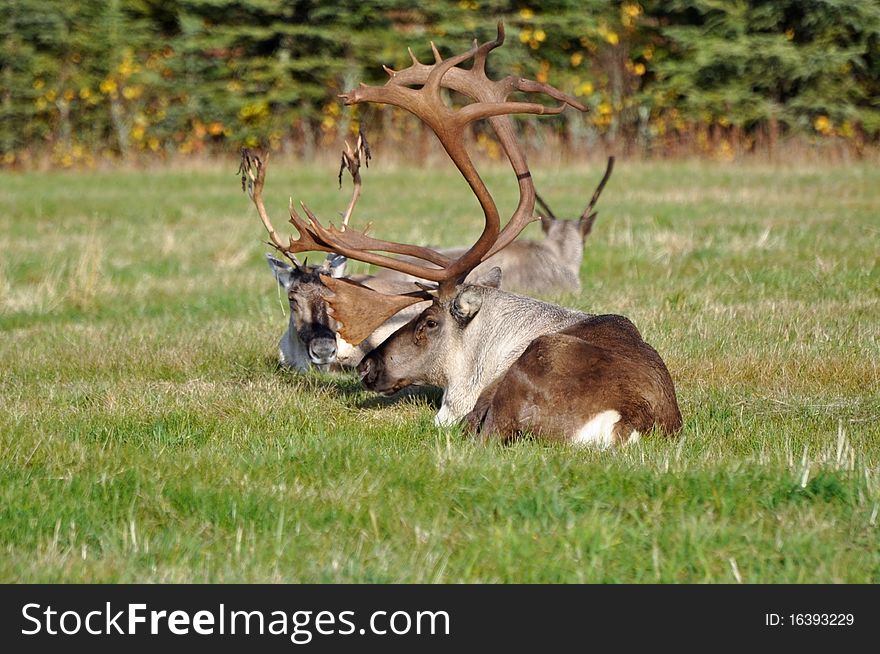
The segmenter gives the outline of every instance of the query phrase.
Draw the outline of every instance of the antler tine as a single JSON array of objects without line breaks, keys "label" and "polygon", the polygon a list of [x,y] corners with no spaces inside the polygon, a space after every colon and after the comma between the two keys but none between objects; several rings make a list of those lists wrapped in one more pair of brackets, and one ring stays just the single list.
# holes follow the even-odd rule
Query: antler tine
[{"label": "antler tine", "polygon": [[[440,59],[438,53],[432,41],[431,45],[437,57],[437,62],[430,67],[430,71],[422,89],[422,93],[426,94],[430,100],[436,103],[441,103],[439,92],[442,80],[447,71],[461,63],[473,57],[479,49],[478,46],[473,46],[467,51],[458,55],[453,56],[445,60]],[[411,107],[402,107],[411,111],[421,118],[423,117],[414,111]],[[436,111],[438,107],[430,107]]]},{"label": "antler tine", "polygon": [[588,205],[581,215],[580,219],[585,219],[589,217],[598,199],[612,173],[615,161],[615,156],[609,156],[605,173],[595,191]]},{"label": "antler tine", "polygon": [[360,172],[361,158],[362,154],[368,168],[371,155],[363,130],[359,130],[356,144],[353,150],[348,142],[345,142],[345,148],[342,154],[339,172],[339,184],[341,188],[343,170],[347,169],[351,175],[353,182],[352,196],[342,220],[342,231],[345,231],[360,194],[362,186]]},{"label": "antler tine", "polygon": [[[350,229],[343,232],[332,226],[323,228],[317,218],[304,203],[299,203],[309,219],[305,222],[291,205],[291,222],[301,234],[300,240],[295,241],[291,238],[290,249],[295,252],[315,250],[340,254],[352,259],[395,270],[431,281],[440,282],[447,267],[451,262],[449,258],[431,249],[413,245],[394,243],[372,238],[359,231]],[[435,267],[429,267],[375,253],[381,251],[413,257],[435,264]]]},{"label": "antler tine", "polygon": [[[495,40],[486,43],[479,47],[474,59],[474,63],[471,70],[485,77],[485,66],[488,54],[490,52],[503,44],[505,39],[505,30],[503,22],[499,21],[497,25],[497,35]],[[476,39],[473,44],[477,46]]]},{"label": "antler tine", "polygon": [[293,262],[297,266],[301,265],[298,259],[284,244],[280,236],[274,228],[269,217],[262,198],[262,192],[265,180],[268,152],[261,155],[256,151],[248,148],[241,148],[241,159],[238,172],[241,176],[242,190],[247,192],[257,210],[263,224],[269,235],[271,245]]}]

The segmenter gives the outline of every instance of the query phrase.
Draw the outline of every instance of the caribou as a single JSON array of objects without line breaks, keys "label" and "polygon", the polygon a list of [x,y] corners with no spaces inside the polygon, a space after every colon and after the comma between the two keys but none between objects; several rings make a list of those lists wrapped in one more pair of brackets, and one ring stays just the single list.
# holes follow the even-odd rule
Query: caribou
[{"label": "caribou", "polygon": [[289,306],[289,324],[278,344],[280,366],[301,371],[314,367],[326,372],[336,363],[338,351],[336,325],[328,315],[326,303],[323,298],[325,288],[320,278],[322,274],[337,277],[343,276],[347,260],[343,257],[328,256],[320,266],[311,266],[297,262],[290,265],[268,254],[267,260],[274,277],[287,294]]},{"label": "caribou", "polygon": [[[289,325],[279,341],[279,366],[303,372],[312,368],[325,372],[342,368],[355,368],[365,355],[420,312],[421,305],[406,307],[379,326],[361,343],[352,346],[338,334],[338,324],[329,314],[325,297],[328,290],[320,278],[325,275],[335,278],[344,278],[347,261],[345,257],[330,253],[320,265],[312,266],[307,263],[290,265],[268,254],[267,258],[274,277],[287,294],[289,306]],[[381,293],[405,292],[413,287],[404,282],[365,276],[364,285]]]},{"label": "caribou", "polygon": [[[430,281],[411,293],[383,294],[351,280],[323,275],[330,315],[340,323],[340,335],[355,345],[368,337],[374,329],[402,309],[429,300],[430,305],[361,360],[358,369],[366,389],[391,394],[409,385],[435,384],[443,389],[443,401],[434,422],[442,426],[460,422],[480,438],[510,439],[525,435],[602,446],[629,443],[653,428],[674,435],[682,425],[672,377],[658,353],[644,341],[633,323],[623,316],[589,314],[499,290],[503,272],[496,266],[480,285],[464,281],[477,266],[508,246],[533,218],[536,194],[526,160],[509,116],[513,114],[555,115],[570,107],[585,112],[582,104],[549,85],[512,75],[493,82],[485,73],[487,55],[504,43],[504,25],[499,22],[497,39],[473,46],[464,53],[443,59],[433,43],[434,64],[422,64],[414,55],[411,67],[397,71],[386,68],[390,78],[383,87],[362,85],[342,96],[346,105],[368,102],[389,104],[410,111],[431,128],[474,193],[484,215],[483,231],[471,247],[455,258],[429,248],[373,238],[358,230],[323,225],[304,203],[305,221],[291,205],[291,222],[300,234],[283,248],[290,253],[313,251],[331,252]],[[497,206],[470,158],[463,135],[467,125],[487,118],[513,170],[519,186],[520,202],[503,228]],[[472,101],[456,110],[442,102],[442,88],[453,89]],[[507,100],[512,92],[546,94],[558,104]],[[470,68],[459,67],[472,59]]]}]

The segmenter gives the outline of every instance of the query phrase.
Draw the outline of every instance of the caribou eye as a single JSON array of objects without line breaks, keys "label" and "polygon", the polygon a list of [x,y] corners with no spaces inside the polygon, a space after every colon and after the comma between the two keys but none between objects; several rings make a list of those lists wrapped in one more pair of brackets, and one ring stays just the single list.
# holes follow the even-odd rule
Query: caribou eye
[{"label": "caribou eye", "polygon": [[432,319],[428,319],[425,324],[427,328],[432,329],[436,328],[438,325],[437,321]]}]

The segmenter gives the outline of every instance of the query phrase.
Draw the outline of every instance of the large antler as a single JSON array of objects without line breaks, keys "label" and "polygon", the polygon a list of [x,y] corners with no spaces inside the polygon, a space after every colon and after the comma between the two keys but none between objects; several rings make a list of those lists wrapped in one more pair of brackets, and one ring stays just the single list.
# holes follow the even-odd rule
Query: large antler
[{"label": "large antler", "polygon": [[[402,71],[386,70],[391,77],[383,87],[361,86],[341,96],[347,105],[369,102],[395,105],[414,114],[434,131],[444,148],[473,191],[484,213],[485,227],[474,245],[455,261],[429,248],[374,239],[345,225],[340,229],[322,226],[313,213],[302,203],[308,219],[304,220],[290,204],[291,222],[301,234],[285,248],[290,254],[311,250],[332,251],[351,258],[439,283],[441,296],[453,289],[478,264],[510,243],[533,218],[535,190],[525,157],[517,141],[510,114],[520,113],[543,115],[560,114],[567,105],[585,112],[585,106],[549,85],[515,76],[493,81],[487,77],[485,69],[487,54],[504,43],[504,25],[499,22],[497,38],[482,45],[475,44],[466,52],[443,60],[433,42],[434,64],[421,64],[410,51],[414,64]],[[520,200],[514,213],[502,231],[497,206],[473,164],[464,144],[465,129],[471,122],[487,118],[514,170],[519,184]],[[400,296],[385,296],[362,286],[322,277],[334,295],[328,299],[333,314],[343,323],[342,336],[348,340],[355,314],[360,324],[356,336],[367,332],[370,325],[376,327],[400,305]],[[512,92],[543,93],[560,102],[555,106],[507,100]],[[468,97],[474,101],[457,110],[447,107],[441,96],[441,88],[450,88]],[[354,306],[371,306],[375,315],[367,316],[349,310]],[[424,292],[406,295],[407,304],[426,298]],[[390,257],[386,254],[407,255],[426,264]],[[470,59],[474,59],[470,70],[457,67]]]},{"label": "large antler", "polygon": [[[509,76],[497,81],[490,80],[486,74],[485,67],[488,53],[502,45],[505,38],[503,23],[499,22],[497,38],[478,47],[474,41],[476,51],[472,68],[467,70],[454,67],[447,72],[443,79],[443,86],[449,88],[480,102],[502,103],[512,92],[543,92],[563,104],[549,113],[559,113],[567,105],[584,112],[587,108],[574,99],[545,84],[515,76]],[[536,194],[525,156],[516,137],[514,126],[508,115],[490,117],[489,122],[513,168],[519,184],[520,198],[517,208],[493,246],[481,259],[485,260],[505,247],[534,219],[533,212]],[[409,49],[412,65],[400,71],[384,67],[390,78],[387,85],[407,86],[425,83],[434,66],[442,60],[433,42],[431,47],[435,57],[435,65],[423,65]]]},{"label": "large antler", "polygon": [[[535,198],[527,164],[517,141],[508,114],[523,113],[544,115],[560,113],[568,105],[584,110],[580,103],[545,84],[513,76],[494,82],[485,75],[486,55],[504,42],[503,25],[499,23],[497,39],[480,46],[476,44],[465,53],[443,60],[434,46],[435,63],[429,66],[415,61],[411,67],[401,72],[389,71],[391,78],[383,87],[361,86],[342,96],[347,105],[368,102],[389,104],[406,109],[418,117],[434,131],[446,151],[466,180],[480,203],[485,219],[483,232],[471,248],[460,257],[453,261],[431,249],[377,240],[351,229],[324,228],[313,214],[303,205],[309,221],[304,220],[292,209],[291,220],[300,232],[302,242],[291,242],[295,252],[303,251],[319,243],[348,257],[403,272],[451,287],[458,283],[481,261],[508,244],[531,221]],[[464,132],[467,125],[479,119],[503,118],[492,123],[520,183],[520,204],[502,233],[497,206],[476,170],[464,145]],[[512,101],[505,99],[514,91],[545,93],[561,103],[555,107],[537,103]],[[440,87],[452,88],[472,98],[474,102],[456,110],[448,108],[441,98]],[[377,253],[377,251],[407,255],[435,265],[429,266],[410,261],[402,261]],[[460,69],[458,65],[473,58],[474,62],[470,70]]]}]

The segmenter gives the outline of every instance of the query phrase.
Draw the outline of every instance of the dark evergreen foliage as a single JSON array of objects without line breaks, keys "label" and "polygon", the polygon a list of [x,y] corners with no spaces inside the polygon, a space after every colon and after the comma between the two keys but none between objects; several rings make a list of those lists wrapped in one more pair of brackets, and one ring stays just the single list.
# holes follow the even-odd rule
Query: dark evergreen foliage
[{"label": "dark evergreen foliage", "polygon": [[[427,60],[432,39],[444,53],[459,51],[473,39],[492,38],[497,19],[506,21],[509,42],[492,61],[498,71],[516,70],[524,75],[548,81],[585,102],[592,110],[541,126],[569,144],[598,143],[662,150],[683,141],[696,150],[748,149],[788,134],[841,139],[859,147],[880,133],[880,2],[841,0],[701,0],[643,1],[557,0],[542,2],[483,0],[404,2],[397,0],[78,0],[5,0],[0,10],[0,162],[12,165],[30,152],[51,152],[56,163],[67,165],[109,155],[188,153],[260,143],[308,154],[316,143],[333,142],[358,130],[360,120],[368,120],[375,140],[413,125],[396,112],[374,108],[343,111],[336,94],[358,82],[383,83],[381,62],[397,68],[408,65],[407,45]],[[491,156],[493,143],[482,142]]]}]

